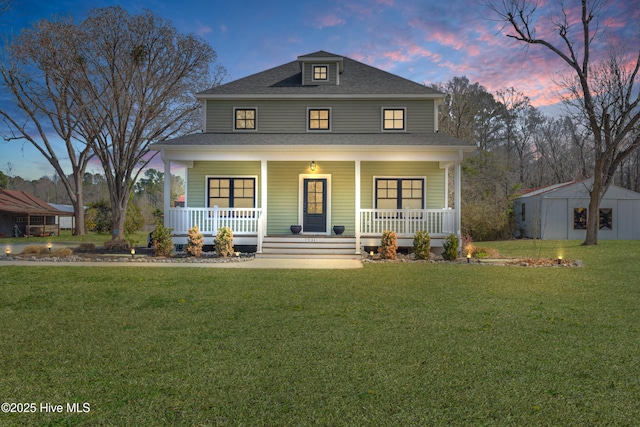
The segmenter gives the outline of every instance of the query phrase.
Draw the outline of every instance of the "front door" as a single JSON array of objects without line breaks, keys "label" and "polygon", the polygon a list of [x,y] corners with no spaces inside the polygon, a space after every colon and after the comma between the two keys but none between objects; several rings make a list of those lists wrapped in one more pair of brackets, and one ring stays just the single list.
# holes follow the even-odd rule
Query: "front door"
[{"label": "front door", "polygon": [[327,214],[327,179],[304,179],[303,188],[304,197],[303,204],[303,232],[315,232],[322,233],[326,232]]}]

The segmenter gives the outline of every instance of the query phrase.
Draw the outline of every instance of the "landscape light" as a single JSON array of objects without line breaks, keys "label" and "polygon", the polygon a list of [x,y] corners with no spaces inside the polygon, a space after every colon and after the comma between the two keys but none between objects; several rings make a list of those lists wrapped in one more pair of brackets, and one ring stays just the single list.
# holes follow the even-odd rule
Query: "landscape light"
[{"label": "landscape light", "polygon": [[10,256],[11,250],[8,246],[5,250],[5,253],[8,258],[9,254]]},{"label": "landscape light", "polygon": [[49,242],[47,245],[48,252],[51,252],[52,246],[51,242],[50,244]]},{"label": "landscape light", "polygon": [[467,263],[470,263],[471,255],[471,253],[467,253]]},{"label": "landscape light", "polygon": [[134,258],[135,256],[135,252],[136,254],[135,248],[131,248],[130,254],[131,252],[131,257]]},{"label": "landscape light", "polygon": [[557,262],[559,266],[560,264],[561,266],[563,257],[562,255],[558,255]]}]

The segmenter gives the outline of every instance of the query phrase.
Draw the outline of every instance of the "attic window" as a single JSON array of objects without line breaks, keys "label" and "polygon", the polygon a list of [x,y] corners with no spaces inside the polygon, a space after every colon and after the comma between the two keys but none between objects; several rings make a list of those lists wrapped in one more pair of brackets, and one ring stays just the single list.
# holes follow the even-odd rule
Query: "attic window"
[{"label": "attic window", "polygon": [[328,66],[326,65],[316,65],[314,66],[313,67],[313,76],[312,80],[315,81],[327,81],[328,79]]}]

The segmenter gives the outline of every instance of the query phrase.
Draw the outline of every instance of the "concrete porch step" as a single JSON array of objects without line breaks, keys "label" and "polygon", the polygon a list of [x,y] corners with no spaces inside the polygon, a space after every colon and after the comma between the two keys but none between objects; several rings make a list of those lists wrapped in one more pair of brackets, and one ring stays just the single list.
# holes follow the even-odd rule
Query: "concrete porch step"
[{"label": "concrete porch step", "polygon": [[329,236],[299,235],[288,235],[286,236],[266,236],[263,240],[262,249],[262,253],[255,255],[259,258],[320,258],[329,259],[333,258],[340,259],[359,259],[361,256],[356,254],[355,237]]}]

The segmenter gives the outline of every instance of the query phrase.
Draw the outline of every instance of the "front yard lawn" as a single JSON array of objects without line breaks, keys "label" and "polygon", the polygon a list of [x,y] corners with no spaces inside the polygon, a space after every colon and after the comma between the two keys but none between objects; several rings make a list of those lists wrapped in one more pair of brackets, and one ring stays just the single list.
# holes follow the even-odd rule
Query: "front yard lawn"
[{"label": "front yard lawn", "polygon": [[[252,270],[88,267],[0,267],[0,396],[3,403],[37,403],[37,413],[0,413],[0,425],[291,425],[400,426],[423,425],[634,425],[640,417],[640,262],[640,242],[603,242],[596,248],[579,246],[579,242],[546,242],[539,248],[528,242],[487,243],[507,256],[556,256],[556,247],[562,245],[563,257],[584,260],[585,267],[536,268],[457,264],[369,264],[358,270]],[[68,412],[67,403],[89,403],[89,413]],[[40,403],[63,404],[63,413],[42,412]]]}]

